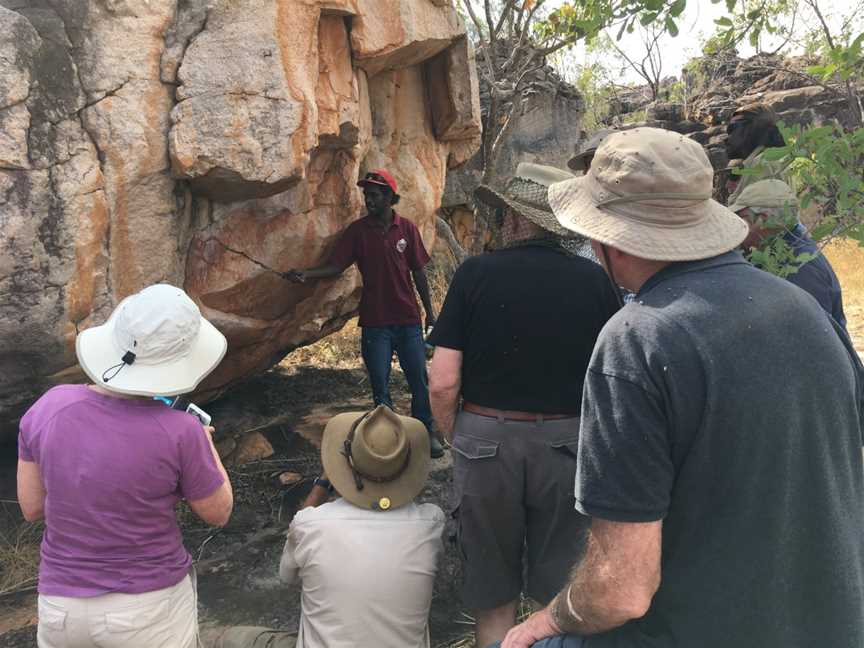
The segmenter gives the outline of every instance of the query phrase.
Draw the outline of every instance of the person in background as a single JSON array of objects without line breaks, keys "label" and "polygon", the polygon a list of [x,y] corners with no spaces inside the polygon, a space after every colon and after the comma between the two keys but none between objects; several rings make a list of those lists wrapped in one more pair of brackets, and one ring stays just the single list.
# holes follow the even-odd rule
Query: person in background
[{"label": "person in background", "polygon": [[424,339],[424,329],[414,292],[415,286],[426,312],[425,331],[434,326],[435,318],[424,268],[430,259],[415,224],[395,213],[394,207],[399,201],[396,180],[383,168],[368,173],[357,183],[363,190],[367,215],[352,223],[342,234],[326,265],[306,270],[290,270],[282,275],[290,281],[304,283],[311,279],[331,278],[341,275],[351,264],[356,263],[363,279],[359,324],[362,328],[361,343],[362,356],[369,376],[375,405],[383,404],[393,408],[389,385],[392,356],[396,353],[412,394],[411,415],[426,424],[430,439],[430,454],[434,459],[443,456],[444,450],[434,430],[429,400]]},{"label": "person in background", "polygon": [[599,336],[585,379],[576,480],[576,507],[592,519],[586,550],[554,602],[508,633],[503,648],[638,648],[730,648],[805,647],[860,648],[864,643],[864,469],[862,462],[864,370],[845,333],[810,296],[782,279],[752,267],[737,250],[749,231],[747,224],[712,198],[713,170],[702,146],[687,138],[661,129],[641,128],[611,136],[598,150],[588,175],[550,186],[549,201],[561,225],[590,238],[608,273],[638,297],[611,318]]},{"label": "person in background", "polygon": [[[445,520],[443,512],[433,504],[418,504],[414,501],[426,482],[430,467],[428,434],[424,425],[415,419],[397,415],[383,404],[370,412],[349,412],[336,415],[326,425],[320,451],[325,474],[315,480],[311,493],[289,527],[279,570],[280,575],[288,584],[300,579],[302,587],[299,635],[262,627],[238,626],[218,631],[213,648],[429,648],[428,618]],[[343,497],[329,501],[334,492]]]},{"label": "person in background", "polygon": [[[727,125],[727,155],[730,160],[741,160],[736,165],[730,165],[730,174],[726,183],[727,205],[734,203],[739,195],[748,185],[763,179],[776,179],[785,180],[787,163],[783,161],[767,161],[762,158],[762,153],[768,148],[785,146],[785,141],[777,125],[776,115],[770,107],[758,103],[740,107],[734,112]],[[737,168],[750,169],[758,169],[758,173],[740,176],[733,171]]]},{"label": "person in background", "polygon": [[587,174],[590,168],[597,149],[607,137],[617,131],[613,129],[600,129],[587,138],[575,155],[568,160],[568,167],[572,170],[583,175]]},{"label": "person in background", "polygon": [[122,301],[105,324],[82,331],[75,340],[78,362],[93,384],[54,386],[26,412],[19,426],[18,498],[26,520],[45,519],[38,584],[38,645],[43,648],[187,648],[197,647],[197,605],[192,559],[184,547],[175,513],[176,503],[185,498],[193,513],[210,525],[226,525],[234,505],[231,484],[212,442],[213,428],[205,428],[195,416],[167,407],[153,397],[189,393],[218,365],[228,348],[224,336],[200,315],[197,305],[179,288],[158,283]]},{"label": "person in background", "polygon": [[749,223],[749,232],[742,245],[742,249],[746,252],[754,248],[759,248],[774,237],[781,236],[797,258],[803,256],[807,259],[793,272],[784,278],[811,294],[828,313],[845,329],[846,324],[840,283],[828,259],[824,256],[798,219],[798,199],[791,187],[781,180],[767,179],[748,185],[728,207]]},{"label": "person in background", "polygon": [[547,604],[560,588],[584,538],[589,520],[574,509],[572,486],[575,473],[583,379],[593,346],[603,326],[619,307],[612,287],[600,265],[565,253],[560,238],[571,234],[555,221],[547,200],[548,185],[573,176],[552,167],[522,163],[502,192],[483,185],[476,192],[477,199],[504,211],[504,248],[465,260],[455,273],[431,341],[436,347],[430,370],[432,405],[438,426],[452,443],[459,551],[463,565],[463,602],[474,613],[478,646],[501,639],[514,624],[520,593]]}]

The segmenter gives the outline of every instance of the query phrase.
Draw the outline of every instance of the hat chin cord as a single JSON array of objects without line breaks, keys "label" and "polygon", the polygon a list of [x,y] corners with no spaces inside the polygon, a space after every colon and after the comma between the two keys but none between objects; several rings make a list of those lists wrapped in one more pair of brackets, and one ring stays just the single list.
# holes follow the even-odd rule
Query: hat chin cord
[{"label": "hat chin cord", "polygon": [[385,477],[376,477],[363,473],[354,463],[352,453],[352,446],[355,433],[360,423],[369,416],[372,412],[366,412],[353,423],[349,432],[343,444],[343,449],[341,453],[346,459],[351,469],[357,491],[362,491],[364,487],[363,479],[375,483],[387,483],[398,479],[407,469],[410,464],[411,454],[411,445],[409,441],[405,458],[399,469],[392,475]]},{"label": "hat chin cord", "polygon": [[102,375],[102,379],[104,383],[107,383],[118,375],[121,370],[127,365],[133,365],[136,359],[136,354],[131,351],[127,351],[122,357],[121,362],[105,370]]}]

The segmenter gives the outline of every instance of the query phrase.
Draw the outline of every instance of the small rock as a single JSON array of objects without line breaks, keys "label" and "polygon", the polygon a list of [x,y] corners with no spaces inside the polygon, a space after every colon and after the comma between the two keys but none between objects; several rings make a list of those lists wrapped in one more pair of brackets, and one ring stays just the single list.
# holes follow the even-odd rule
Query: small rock
[{"label": "small rock", "polygon": [[227,438],[215,444],[216,449],[221,459],[225,460],[237,449],[237,443],[235,439],[231,438]]},{"label": "small rock", "polygon": [[290,486],[299,482],[304,478],[301,474],[294,472],[283,472],[278,476],[278,480],[282,486]]},{"label": "small rock", "polygon": [[239,442],[239,446],[232,457],[232,463],[237,464],[243,464],[263,459],[273,455],[274,451],[268,440],[260,433],[257,432],[243,437]]}]

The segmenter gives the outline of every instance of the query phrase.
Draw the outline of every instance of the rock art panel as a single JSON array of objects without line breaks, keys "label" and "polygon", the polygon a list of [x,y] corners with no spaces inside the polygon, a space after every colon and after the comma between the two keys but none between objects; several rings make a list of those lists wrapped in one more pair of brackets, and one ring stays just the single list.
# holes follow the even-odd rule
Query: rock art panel
[{"label": "rock art panel", "polygon": [[[470,54],[465,46],[464,28],[451,3],[426,0],[387,0],[390,11],[369,0],[150,0],[146,13],[132,0],[0,0],[0,251],[0,441],[13,440],[17,417],[44,389],[57,382],[84,379],[75,363],[74,344],[78,330],[102,322],[122,298],[158,280],[183,286],[229,339],[229,355],[194,398],[206,399],[273,365],[295,348],[335,331],[356,314],[361,280],[353,269],[337,279],[297,287],[257,264],[283,270],[323,263],[341,230],[363,213],[357,176],[375,166],[388,166],[398,178],[403,199],[399,212],[416,222],[431,249],[447,168],[471,156],[479,144]],[[428,85],[429,60],[438,56],[439,83]],[[445,107],[435,118],[431,104]]]}]

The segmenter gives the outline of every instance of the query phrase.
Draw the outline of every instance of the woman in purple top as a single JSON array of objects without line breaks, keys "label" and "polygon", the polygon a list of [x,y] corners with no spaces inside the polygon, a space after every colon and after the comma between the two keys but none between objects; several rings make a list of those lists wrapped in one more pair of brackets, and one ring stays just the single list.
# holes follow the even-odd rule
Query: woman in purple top
[{"label": "woman in purple top", "polygon": [[38,645],[43,648],[158,648],[183,648],[197,646],[197,608],[190,554],[183,547],[174,506],[183,498],[203,521],[220,527],[228,521],[233,505],[232,487],[211,440],[212,428],[205,428],[194,416],[165,406],[152,396],[188,393],[220,363],[228,345],[223,335],[201,316],[198,307],[181,289],[159,283],[124,300],[104,325],[83,331],[76,340],[77,360],[94,384],[57,386],[42,396],[21,419],[19,440],[18,497],[26,520],[45,519],[40,568]]}]

